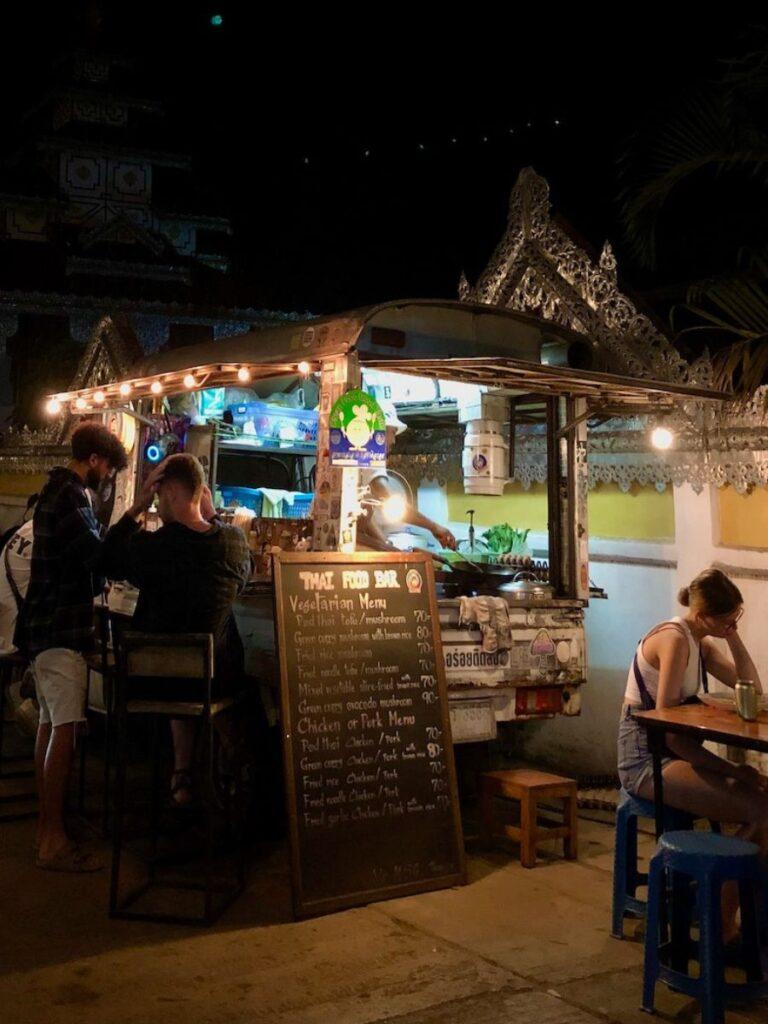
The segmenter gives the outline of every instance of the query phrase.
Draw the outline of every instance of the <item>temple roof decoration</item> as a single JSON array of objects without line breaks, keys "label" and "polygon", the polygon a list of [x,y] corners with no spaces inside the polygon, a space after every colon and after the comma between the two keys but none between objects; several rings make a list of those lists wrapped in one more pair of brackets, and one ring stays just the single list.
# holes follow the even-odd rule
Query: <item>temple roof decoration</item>
[{"label": "temple roof decoration", "polygon": [[[73,387],[97,386],[122,378],[144,352],[127,316],[114,314],[101,316],[93,328],[73,381]],[[49,470],[56,459],[66,455],[66,440],[70,426],[70,416],[62,416],[41,430],[7,428],[0,437],[0,462],[4,472],[39,473]]]},{"label": "temple roof decoration", "polygon": [[460,299],[496,305],[552,320],[587,336],[595,349],[598,362],[610,365],[615,371],[635,377],[708,386],[712,386],[712,364],[706,356],[690,366],[648,314],[644,313],[618,286],[616,257],[607,241],[597,262],[575,241],[561,220],[552,217],[548,183],[531,168],[522,169],[511,193],[507,229],[475,286],[471,287],[463,274],[458,286]]},{"label": "temple roof decoration", "polygon": [[[639,309],[637,302],[619,288],[617,261],[609,241],[596,260],[573,236],[572,230],[558,217],[552,215],[548,183],[531,168],[523,168],[512,190],[506,231],[473,288],[462,273],[458,286],[459,298],[521,311],[562,324],[588,337],[598,363],[631,377],[713,387],[713,366],[707,353],[691,365],[684,360],[652,315]],[[591,423],[588,442],[590,487],[600,482],[614,482],[627,491],[635,482],[663,489],[669,484],[689,483],[698,491],[707,484],[732,485],[741,493],[754,485],[768,485],[768,428],[764,387],[745,405],[724,404],[719,408],[695,401],[678,407],[668,420],[678,438],[673,449],[661,454],[649,446],[649,423],[644,419]],[[546,448],[544,434],[537,427],[517,427],[514,479],[526,486],[546,480]],[[426,451],[416,470],[424,478],[437,468],[445,478],[460,478],[460,468],[448,446],[444,451]]]}]

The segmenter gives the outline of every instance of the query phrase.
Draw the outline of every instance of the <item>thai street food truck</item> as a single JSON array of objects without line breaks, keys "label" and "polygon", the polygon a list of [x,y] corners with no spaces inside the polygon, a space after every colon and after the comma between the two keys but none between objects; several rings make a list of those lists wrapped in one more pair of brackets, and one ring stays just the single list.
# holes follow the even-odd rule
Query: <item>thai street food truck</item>
[{"label": "thai street food truck", "polygon": [[[434,540],[407,533],[394,539],[400,548],[423,547],[435,553],[439,617],[454,744],[493,739],[500,723],[579,713],[588,665],[583,611],[591,597],[588,562],[586,433],[589,421],[620,415],[655,415],[675,404],[723,397],[700,389],[631,379],[573,367],[590,361],[585,337],[551,323],[493,307],[438,300],[393,302],[336,316],[298,322],[147,356],[123,379],[49,398],[50,411],[67,407],[74,415],[104,414],[115,430],[138,433],[132,447],[133,475],[115,499],[113,519],[131,498],[128,492],[153,463],[175,450],[190,450],[203,460],[217,502],[235,510],[256,557],[256,573],[237,610],[250,675],[265,678],[274,666],[273,598],[268,554],[273,550],[349,551],[355,536],[354,516],[366,494],[355,474],[351,498],[348,477],[329,460],[329,414],[336,399],[362,382],[409,424],[407,447],[396,443],[387,461],[413,504],[431,500],[425,489],[408,485],[409,462],[423,457],[419,437],[451,430],[461,454],[467,508],[471,513],[472,495],[492,495],[500,508],[499,522],[515,517],[503,493],[515,456],[516,426],[535,422],[546,436],[548,531],[538,549],[485,548],[469,520],[449,525],[460,537],[458,554],[437,549]],[[500,599],[508,609],[509,638],[496,646],[469,612],[477,595]],[[515,522],[501,532],[519,543],[526,523]]]}]

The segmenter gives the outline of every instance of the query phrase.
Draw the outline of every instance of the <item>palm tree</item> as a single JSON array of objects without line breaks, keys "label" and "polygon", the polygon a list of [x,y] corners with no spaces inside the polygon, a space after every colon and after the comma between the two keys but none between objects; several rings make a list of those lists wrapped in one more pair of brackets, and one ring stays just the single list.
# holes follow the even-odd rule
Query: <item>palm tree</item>
[{"label": "palm tree", "polygon": [[[661,122],[633,136],[620,163],[622,219],[629,249],[642,266],[655,270],[660,248],[658,236],[663,215],[693,196],[701,200],[691,232],[706,226],[708,193],[725,191],[735,235],[749,238],[754,220],[754,206],[743,200],[746,182],[768,193],[768,38],[764,32],[759,45],[743,56],[722,62],[718,78],[684,98]],[[672,322],[678,338],[698,332],[717,350],[715,362],[719,384],[750,394],[765,381],[768,368],[768,248],[760,250],[741,245],[735,267],[718,268],[689,287],[684,304],[673,309]]]}]

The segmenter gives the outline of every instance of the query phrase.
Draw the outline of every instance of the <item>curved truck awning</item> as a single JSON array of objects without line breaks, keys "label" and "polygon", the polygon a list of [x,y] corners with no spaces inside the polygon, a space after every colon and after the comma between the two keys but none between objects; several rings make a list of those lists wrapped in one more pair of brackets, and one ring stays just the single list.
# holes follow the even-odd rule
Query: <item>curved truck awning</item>
[{"label": "curved truck awning", "polygon": [[[506,389],[509,393],[574,394],[617,404],[641,405],[685,399],[726,399],[731,396],[721,392],[542,364],[542,349],[590,344],[588,337],[547,321],[487,305],[424,299],[393,301],[337,315],[255,330],[249,333],[150,355],[137,362],[123,381],[53,396],[73,406],[79,397],[81,412],[125,402],[128,396],[119,385],[131,385],[130,398],[151,397],[150,385],[157,381],[165,394],[183,390],[185,374],[195,375],[197,388],[236,384],[237,369],[247,367],[252,380],[297,373],[302,361],[317,370],[320,361],[356,351],[363,366],[425,376],[436,376]],[[93,396],[99,389],[105,398],[94,407]]]}]

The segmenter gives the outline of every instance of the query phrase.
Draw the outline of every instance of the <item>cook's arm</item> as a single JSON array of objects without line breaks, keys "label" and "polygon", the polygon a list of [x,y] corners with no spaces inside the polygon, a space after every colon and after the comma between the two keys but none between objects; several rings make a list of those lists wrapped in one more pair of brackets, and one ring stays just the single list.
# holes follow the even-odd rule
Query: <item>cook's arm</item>
[{"label": "cook's arm", "polygon": [[[436,538],[441,545],[452,549],[456,549],[456,540],[453,534],[446,528],[436,523],[420,512],[408,502],[403,518],[404,522],[427,530]],[[378,500],[383,501],[390,496],[391,492],[383,477],[376,477],[370,484],[371,495]]]}]

